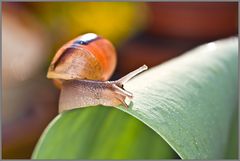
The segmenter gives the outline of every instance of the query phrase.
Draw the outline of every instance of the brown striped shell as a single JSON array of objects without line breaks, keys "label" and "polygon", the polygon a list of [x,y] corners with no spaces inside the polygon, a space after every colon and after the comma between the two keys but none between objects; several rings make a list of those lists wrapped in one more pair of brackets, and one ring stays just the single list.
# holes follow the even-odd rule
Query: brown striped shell
[{"label": "brown striped shell", "polygon": [[108,40],[97,35],[92,33],[88,33],[80,36],[70,41],[61,47],[57,52],[52,61],[48,70],[47,76],[48,78],[58,80],[60,87],[63,80],[80,80],[84,79],[91,80],[99,80],[104,81],[109,79],[113,72],[115,68],[116,64],[116,52],[113,45]]}]

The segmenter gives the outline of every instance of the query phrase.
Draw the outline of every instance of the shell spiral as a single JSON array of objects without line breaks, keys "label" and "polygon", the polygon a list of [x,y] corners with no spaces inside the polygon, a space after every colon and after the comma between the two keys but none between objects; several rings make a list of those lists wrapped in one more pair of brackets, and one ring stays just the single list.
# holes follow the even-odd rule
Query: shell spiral
[{"label": "shell spiral", "polygon": [[111,42],[104,38],[92,33],[88,33],[80,36],[70,41],[61,47],[57,52],[52,61],[48,70],[47,77],[51,79],[60,80],[80,80],[84,79],[91,80],[99,80],[103,81],[108,80],[111,76],[115,68],[117,59],[115,49]]}]

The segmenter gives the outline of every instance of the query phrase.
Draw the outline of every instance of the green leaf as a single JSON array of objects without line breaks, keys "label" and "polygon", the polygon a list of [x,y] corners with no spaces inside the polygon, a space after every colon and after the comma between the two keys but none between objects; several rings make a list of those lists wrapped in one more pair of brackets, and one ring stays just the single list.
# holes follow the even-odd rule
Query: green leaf
[{"label": "green leaf", "polygon": [[99,106],[72,110],[63,113],[57,116],[45,130],[35,149],[32,158],[37,159],[146,159],[177,158],[175,152],[183,159],[217,159],[229,157],[228,147],[233,147],[230,140],[231,129],[233,120],[233,115],[237,108],[237,73],[238,41],[236,37],[201,46],[183,55],[164,64],[151,69],[135,78],[128,83],[125,88],[133,93],[134,97],[128,110],[121,106],[116,108]]}]

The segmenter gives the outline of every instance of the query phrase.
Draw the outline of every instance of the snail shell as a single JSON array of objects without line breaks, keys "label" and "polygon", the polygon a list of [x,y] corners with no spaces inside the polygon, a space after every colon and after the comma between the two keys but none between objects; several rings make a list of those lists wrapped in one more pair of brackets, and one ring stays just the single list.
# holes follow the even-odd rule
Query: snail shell
[{"label": "snail shell", "polygon": [[90,33],[78,37],[71,41],[66,44],[58,50],[51,63],[48,72],[47,77],[54,80],[57,86],[61,88],[61,92],[59,102],[59,112],[62,112],[66,110],[94,105],[116,106],[122,104],[126,107],[129,106],[124,102],[127,97],[131,99],[133,97],[132,93],[124,89],[124,84],[130,79],[141,72],[147,69],[146,64],[116,81],[106,81],[112,74],[115,68],[116,64],[116,53],[114,48],[112,44],[107,40],[92,33]]},{"label": "snail shell", "polygon": [[97,34],[89,33],[78,37],[69,42],[64,45],[58,50],[51,63],[48,72],[47,77],[51,79],[60,80],[74,80],[78,79],[80,80],[84,79],[93,80],[108,80],[112,74],[115,68],[116,64],[116,53],[114,48],[112,44],[108,40],[96,35]]}]

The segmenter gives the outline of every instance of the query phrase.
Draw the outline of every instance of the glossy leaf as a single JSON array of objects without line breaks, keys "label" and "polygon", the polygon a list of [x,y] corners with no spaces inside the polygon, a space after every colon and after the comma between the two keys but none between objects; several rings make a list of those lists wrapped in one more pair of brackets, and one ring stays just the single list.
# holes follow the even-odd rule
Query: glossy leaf
[{"label": "glossy leaf", "polygon": [[225,158],[229,146],[230,130],[232,126],[233,114],[237,108],[237,62],[238,50],[237,46],[238,42],[237,37],[225,40],[219,41],[201,46],[185,54],[162,65],[155,67],[133,79],[126,85],[126,89],[134,93],[134,97],[128,110],[121,106],[116,108],[98,106],[72,110],[59,115],[51,123],[47,128],[38,143],[33,155],[33,159],[133,159],[146,159],[177,158],[176,154],[171,149],[171,148],[183,159],[216,159]]}]

